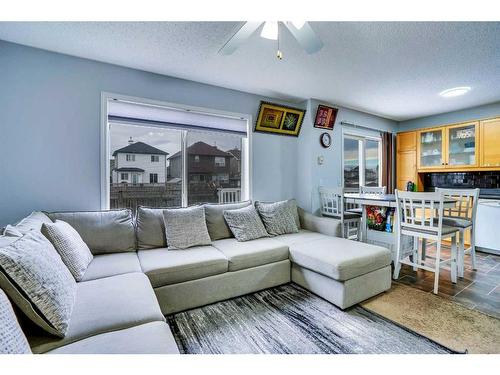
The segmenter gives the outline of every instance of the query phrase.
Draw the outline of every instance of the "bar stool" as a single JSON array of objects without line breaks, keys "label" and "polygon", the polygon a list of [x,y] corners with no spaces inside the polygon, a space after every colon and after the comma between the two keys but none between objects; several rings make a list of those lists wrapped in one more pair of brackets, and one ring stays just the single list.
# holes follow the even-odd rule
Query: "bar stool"
[{"label": "bar stool", "polygon": [[323,216],[332,217],[340,220],[342,237],[349,239],[360,240],[360,232],[361,214],[344,210],[344,188],[332,188],[320,187],[319,189],[321,208],[321,213]]},{"label": "bar stool", "polygon": [[[435,190],[440,192],[445,199],[453,199],[457,202],[454,207],[444,208],[443,219],[443,224],[454,227],[458,230],[458,241],[459,245],[458,254],[458,277],[464,277],[464,254],[470,254],[472,267],[475,271],[476,267],[475,238],[475,233],[474,222],[476,215],[478,201],[480,189],[449,189],[439,188]],[[465,231],[470,229],[471,239],[469,248],[465,250]]]},{"label": "bar stool", "polygon": [[[455,227],[449,226],[443,224],[444,200],[443,194],[439,192],[427,193],[407,192],[395,190],[396,197],[398,224],[397,253],[393,278],[398,279],[402,263],[412,266],[414,270],[419,269],[423,269],[434,273],[434,294],[438,294],[439,274],[441,265],[451,262],[451,279],[453,283],[457,283],[457,252],[456,237],[459,230]],[[434,260],[434,267],[427,266],[418,253],[418,241],[420,238],[424,240],[435,240],[437,245],[436,257],[426,257]],[[402,244],[402,235],[413,236],[417,244],[411,252],[403,253]],[[447,238],[451,238],[451,254],[450,259],[445,260],[441,259],[441,240]],[[412,260],[406,258],[410,255],[412,256]],[[428,212],[431,217],[426,217]]]}]

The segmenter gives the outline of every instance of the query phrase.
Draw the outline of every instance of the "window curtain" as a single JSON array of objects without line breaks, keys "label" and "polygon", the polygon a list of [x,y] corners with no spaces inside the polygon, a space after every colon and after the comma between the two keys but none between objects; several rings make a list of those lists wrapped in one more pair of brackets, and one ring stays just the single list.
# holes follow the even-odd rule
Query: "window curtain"
[{"label": "window curtain", "polygon": [[384,132],[381,134],[382,138],[382,186],[386,186],[386,190],[388,194],[394,193],[395,186],[394,183],[394,171],[393,167],[394,163],[394,138],[392,133],[388,132]]}]

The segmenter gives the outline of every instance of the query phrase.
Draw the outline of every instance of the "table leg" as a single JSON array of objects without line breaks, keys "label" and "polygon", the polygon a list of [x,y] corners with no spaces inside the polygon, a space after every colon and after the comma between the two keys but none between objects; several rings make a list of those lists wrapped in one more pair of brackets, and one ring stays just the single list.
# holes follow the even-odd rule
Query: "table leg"
[{"label": "table leg", "polygon": [[367,222],[367,217],[366,210],[364,205],[361,205],[362,210],[362,214],[361,233],[361,241],[363,242],[367,242],[367,229],[368,231]]}]

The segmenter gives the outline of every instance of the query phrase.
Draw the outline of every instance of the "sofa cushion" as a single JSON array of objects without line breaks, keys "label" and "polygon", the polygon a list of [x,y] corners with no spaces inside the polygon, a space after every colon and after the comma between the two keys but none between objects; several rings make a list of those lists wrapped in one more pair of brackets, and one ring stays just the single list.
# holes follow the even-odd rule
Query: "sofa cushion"
[{"label": "sofa cushion", "polygon": [[45,237],[47,237],[53,245],[61,257],[62,260],[77,281],[80,281],[88,266],[92,260],[93,256],[89,249],[76,230],[67,223],[57,219],[55,223],[44,223],[41,230]]},{"label": "sofa cushion", "polygon": [[195,246],[209,245],[211,241],[207,228],[205,217],[205,211],[203,206],[192,206],[194,207],[171,209],[167,209],[163,210],[163,215],[165,224],[167,243],[168,249],[184,249]]},{"label": "sofa cushion", "polygon": [[288,246],[272,238],[262,238],[245,242],[240,242],[233,238],[217,240],[212,245],[224,254],[229,261],[229,271],[235,271],[280,261],[288,259]]},{"label": "sofa cushion", "polygon": [[178,354],[179,350],[169,327],[167,323],[156,321],[125,329],[104,333],[75,342],[48,352],[48,354]]},{"label": "sofa cushion", "polygon": [[89,265],[81,280],[82,281],[86,281],[123,274],[137,272],[142,272],[137,254],[136,252],[126,252],[124,253],[103,254],[94,256],[92,261]]},{"label": "sofa cushion", "polygon": [[330,237],[320,233],[302,229],[298,231],[300,232],[281,235],[274,237],[274,239],[289,246],[293,244],[300,243],[305,243],[316,240],[321,239],[328,238]]},{"label": "sofa cushion", "polygon": [[227,210],[232,210],[242,208],[251,205],[251,201],[246,201],[242,202],[225,204],[205,204],[205,215],[207,226],[208,231],[210,236],[213,241],[221,239],[234,237],[231,231],[224,218],[223,212]]},{"label": "sofa cushion", "polygon": [[32,213],[15,225],[16,229],[23,234],[24,234],[34,229],[35,230],[40,231],[43,223],[51,223],[52,221],[45,213],[37,211],[32,212]]},{"label": "sofa cushion", "polygon": [[164,208],[153,208],[138,206],[136,214],[136,227],[137,243],[138,249],[146,249],[166,247],[167,246],[163,213]]},{"label": "sofa cushion", "polygon": [[269,236],[256,210],[252,205],[239,209],[224,211],[224,217],[233,234],[238,241],[248,241]]},{"label": "sofa cushion", "polygon": [[273,236],[290,233],[297,233],[299,229],[295,220],[294,210],[297,213],[297,208],[295,202],[287,201],[281,201],[279,202],[268,203],[260,202],[256,202],[255,206],[261,218],[268,233]]},{"label": "sofa cushion", "polygon": [[50,242],[39,231],[33,230],[6,247],[0,248],[0,286],[29,319],[47,332],[62,337],[66,334],[74,306],[76,290],[76,283],[73,277]]},{"label": "sofa cushion", "polygon": [[34,332],[27,334],[33,353],[42,353],[99,334],[131,327],[155,321],[164,321],[164,317],[161,312],[153,290],[147,277],[141,273],[131,273],[77,283],[76,301],[67,333],[63,340]]},{"label": "sofa cushion", "polygon": [[0,354],[29,354],[31,351],[27,340],[20,326],[11,304],[4,291],[0,289]]},{"label": "sofa cushion", "polygon": [[131,210],[127,209],[121,210],[100,211],[80,212],[62,212],[50,213],[49,216],[52,220],[61,220],[70,224],[79,234],[91,250],[93,254],[113,253],[118,252],[135,251],[135,230]]},{"label": "sofa cushion", "polygon": [[139,250],[138,255],[142,270],[149,278],[153,287],[158,287],[206,277],[222,273],[227,272],[228,268],[228,260],[220,251],[211,246],[200,246],[182,250],[155,249],[147,250]]},{"label": "sofa cushion", "polygon": [[381,268],[391,264],[391,253],[388,249],[378,246],[336,237],[329,237],[308,242],[297,243],[290,245],[290,260],[298,265],[340,281],[347,280]]}]

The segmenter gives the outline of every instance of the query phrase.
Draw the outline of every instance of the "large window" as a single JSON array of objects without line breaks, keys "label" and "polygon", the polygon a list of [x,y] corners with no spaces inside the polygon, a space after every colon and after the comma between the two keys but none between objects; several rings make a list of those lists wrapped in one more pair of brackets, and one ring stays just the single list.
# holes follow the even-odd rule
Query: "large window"
[{"label": "large window", "polygon": [[[146,120],[140,117],[142,109],[139,105],[133,105],[133,116],[116,115],[116,111],[108,114],[107,134],[108,142],[109,177],[108,204],[104,207],[115,208],[130,208],[134,210],[140,205],[154,207],[176,207],[204,203],[220,203],[235,202],[249,198],[249,178],[247,126],[241,127],[239,131],[223,128],[224,123],[218,127],[211,124],[207,127],[147,119],[148,107],[144,107]],[[124,112],[131,111],[128,102]]]},{"label": "large window", "polygon": [[344,186],[347,189],[357,190],[361,186],[380,186],[381,182],[380,162],[381,158],[381,140],[378,138],[345,133],[343,137],[343,164]]}]

